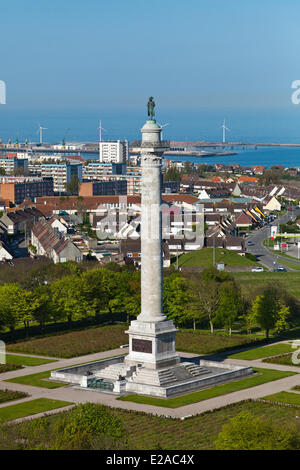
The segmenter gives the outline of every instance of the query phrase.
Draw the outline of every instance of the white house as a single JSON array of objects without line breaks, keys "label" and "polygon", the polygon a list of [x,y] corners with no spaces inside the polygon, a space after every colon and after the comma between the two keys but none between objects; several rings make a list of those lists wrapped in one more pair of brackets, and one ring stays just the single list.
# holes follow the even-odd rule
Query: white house
[{"label": "white house", "polygon": [[1,241],[0,243],[0,261],[10,260],[13,259],[13,256],[7,251]]},{"label": "white house", "polygon": [[272,197],[266,197],[263,201],[263,209],[267,211],[280,211],[281,209],[281,204],[275,196],[270,196]]},{"label": "white house", "polygon": [[67,234],[67,229],[66,225],[63,224],[59,219],[53,218],[50,221],[51,227],[58,231],[59,232],[63,234]]}]

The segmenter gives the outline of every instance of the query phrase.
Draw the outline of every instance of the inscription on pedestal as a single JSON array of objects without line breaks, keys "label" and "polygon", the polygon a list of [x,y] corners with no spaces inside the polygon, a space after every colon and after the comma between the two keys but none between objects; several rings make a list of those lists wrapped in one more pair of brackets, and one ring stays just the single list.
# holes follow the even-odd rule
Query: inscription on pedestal
[{"label": "inscription on pedestal", "polygon": [[132,341],[132,351],[139,352],[148,353],[152,354],[152,341],[137,339],[133,338]]}]

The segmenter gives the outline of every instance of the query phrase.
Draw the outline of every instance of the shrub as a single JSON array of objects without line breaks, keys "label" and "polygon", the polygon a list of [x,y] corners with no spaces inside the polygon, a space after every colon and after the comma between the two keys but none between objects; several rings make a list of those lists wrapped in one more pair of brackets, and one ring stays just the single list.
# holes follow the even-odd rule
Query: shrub
[{"label": "shrub", "polygon": [[272,424],[271,420],[265,420],[255,417],[249,412],[242,412],[230,420],[230,423],[224,425],[215,442],[216,450],[292,450],[300,449],[300,441],[299,436],[294,432]]},{"label": "shrub", "polygon": [[59,445],[67,442],[70,448],[83,448],[87,449],[92,448],[95,441],[99,444],[99,440],[110,442],[120,438],[123,436],[123,426],[121,420],[108,408],[102,405],[91,403],[84,403],[86,404],[81,404],[72,409],[71,412],[66,415],[63,421],[59,423],[59,429],[63,428],[62,441]]}]

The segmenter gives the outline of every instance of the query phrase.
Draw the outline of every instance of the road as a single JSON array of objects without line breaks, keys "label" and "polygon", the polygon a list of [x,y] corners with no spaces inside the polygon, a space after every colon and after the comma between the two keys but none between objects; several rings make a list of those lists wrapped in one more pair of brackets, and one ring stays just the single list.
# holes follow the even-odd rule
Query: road
[{"label": "road", "polygon": [[[263,244],[263,242],[265,239],[270,237],[271,226],[266,225],[266,226],[254,231],[247,237],[246,246],[247,252],[251,253],[257,256],[257,261],[269,269],[272,270],[280,264],[280,260],[293,261],[282,257],[269,251]],[[280,224],[286,224],[289,220],[293,220],[297,216],[300,214],[300,207],[290,212],[289,211],[284,215],[277,218],[271,225],[276,225],[279,227]],[[294,270],[287,267],[286,268],[289,272]],[[300,264],[296,259],[295,261],[296,264]],[[249,240],[252,244],[248,245]]]}]

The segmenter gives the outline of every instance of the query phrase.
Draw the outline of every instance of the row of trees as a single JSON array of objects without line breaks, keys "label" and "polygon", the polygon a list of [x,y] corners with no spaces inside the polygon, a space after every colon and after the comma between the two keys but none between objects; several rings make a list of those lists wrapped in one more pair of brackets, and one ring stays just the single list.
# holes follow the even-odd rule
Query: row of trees
[{"label": "row of trees", "polygon": [[213,268],[209,268],[198,274],[194,274],[189,277],[180,276],[176,273],[167,277],[165,281],[165,305],[166,311],[176,324],[181,324],[192,320],[195,328],[197,322],[208,321],[212,334],[215,326],[226,328],[230,335],[233,325],[237,320],[242,323],[249,333],[254,327],[258,326],[265,330],[267,339],[272,328],[279,332],[288,328],[290,324],[294,322],[299,313],[299,307],[297,301],[284,290],[272,285],[266,286],[258,296],[251,301],[243,297],[240,289],[233,276],[225,272],[220,272]]},{"label": "row of trees", "polygon": [[27,330],[32,322],[38,322],[42,328],[47,323],[55,323],[61,321],[73,322],[92,316],[99,316],[106,311],[112,314],[117,311],[126,311],[127,315],[134,315],[139,312],[140,296],[140,273],[127,270],[116,272],[103,268],[69,274],[48,284],[47,282],[31,290],[26,289],[15,282],[0,286],[0,328],[8,327],[12,333],[17,325],[22,322]]},{"label": "row of trees", "polygon": [[[59,269],[45,266],[37,273],[30,273],[28,284],[21,285],[15,282],[7,283],[0,286],[0,328],[8,328],[12,333],[21,322],[27,331],[33,322],[38,322],[41,327],[49,323],[78,321],[93,316],[101,323],[101,315],[106,314],[113,320],[115,313],[125,312],[128,320],[140,313],[140,272],[124,268],[100,268],[84,270],[75,263],[66,264]],[[234,324],[238,320],[249,331],[258,325],[265,330],[268,338],[270,329],[281,331],[287,328],[298,314],[298,303],[284,291],[269,285],[252,301],[243,297],[239,286],[231,274],[210,268],[202,272],[184,276],[177,272],[166,274],[164,281],[164,311],[177,326],[188,326],[192,324],[195,330],[197,325],[209,325],[212,334],[215,327],[226,328],[230,335]]]}]

